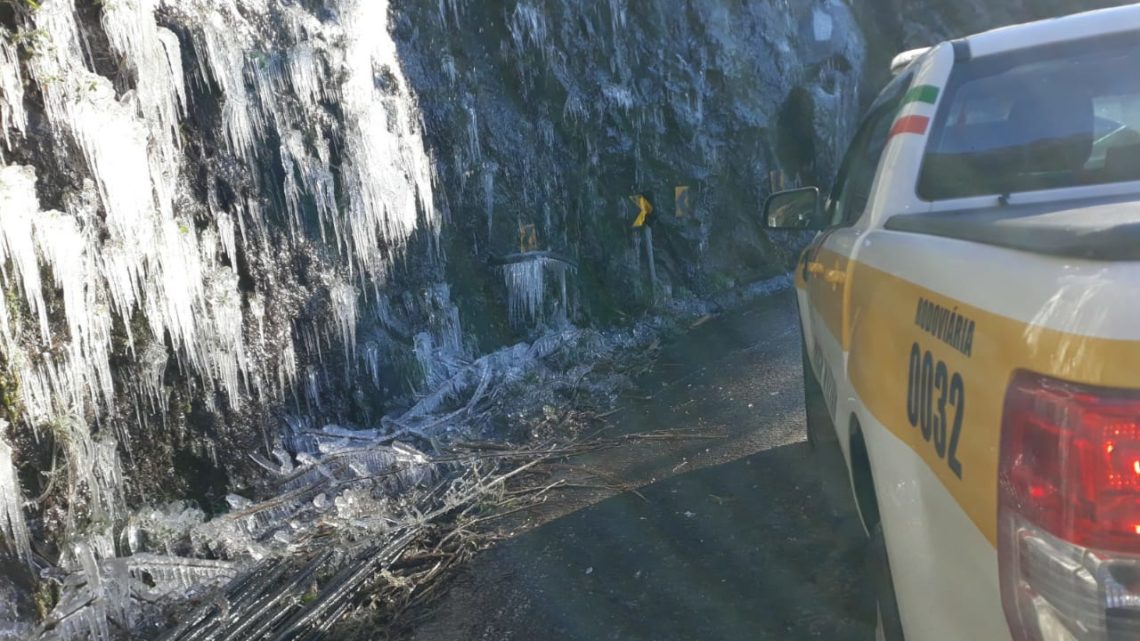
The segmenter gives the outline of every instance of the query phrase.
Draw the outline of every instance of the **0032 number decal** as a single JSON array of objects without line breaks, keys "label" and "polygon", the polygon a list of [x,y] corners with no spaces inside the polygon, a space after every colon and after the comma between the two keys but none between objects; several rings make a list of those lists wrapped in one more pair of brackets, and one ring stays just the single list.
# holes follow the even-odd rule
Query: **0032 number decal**
[{"label": "0032 number decal", "polygon": [[[923,351],[916,342],[911,349],[909,361],[907,404],[907,417],[912,428],[919,428],[926,443],[931,443],[938,457],[946,462],[952,472],[961,480],[963,474],[962,466],[957,456],[965,406],[964,382],[958,372],[951,373],[943,361],[935,359],[930,351]],[[953,414],[952,419],[948,417],[948,412]]]}]

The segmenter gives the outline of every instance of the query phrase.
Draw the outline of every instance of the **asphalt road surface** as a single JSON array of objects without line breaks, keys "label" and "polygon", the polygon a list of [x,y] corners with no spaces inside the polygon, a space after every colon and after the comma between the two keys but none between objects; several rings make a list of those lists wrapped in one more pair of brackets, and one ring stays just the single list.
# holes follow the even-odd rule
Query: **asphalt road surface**
[{"label": "asphalt road surface", "polygon": [[665,348],[654,371],[638,382],[641,390],[612,420],[618,433],[663,430],[719,431],[726,438],[643,442],[595,455],[588,465],[640,487],[638,491],[563,501],[551,520],[481,554],[467,567],[432,613],[418,626],[417,641],[596,641],[614,639],[637,641],[691,641],[777,639],[871,640],[874,636],[874,606],[863,578],[863,535],[847,488],[835,471],[843,464],[838,456],[812,453],[804,440],[800,343],[793,295],[788,292],[704,323]]}]

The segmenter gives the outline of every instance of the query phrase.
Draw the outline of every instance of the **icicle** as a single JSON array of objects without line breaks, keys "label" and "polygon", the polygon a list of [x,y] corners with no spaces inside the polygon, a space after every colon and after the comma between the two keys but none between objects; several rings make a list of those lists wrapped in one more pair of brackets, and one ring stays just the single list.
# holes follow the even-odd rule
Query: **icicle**
[{"label": "icicle", "polygon": [[336,319],[340,338],[344,345],[346,362],[351,363],[352,357],[356,350],[357,303],[358,293],[356,289],[350,285],[342,283],[329,288],[334,318]]},{"label": "icicle", "polygon": [[44,278],[40,271],[42,262],[48,266],[56,287],[61,290],[70,342],[63,344],[64,351],[55,353],[26,350],[5,310],[0,316],[4,351],[21,385],[21,396],[29,417],[40,419],[80,406],[89,400],[99,402],[109,400],[113,394],[107,349],[110,321],[97,302],[97,293],[88,287],[85,273],[92,265],[85,238],[74,219],[55,212],[40,212],[35,193],[35,173],[30,167],[0,167],[0,260],[11,265],[11,272],[2,273],[6,286],[19,291],[38,324],[40,340],[47,344],[51,335],[44,298]]},{"label": "icicle", "polygon": [[538,130],[539,137],[542,141],[545,147],[553,149],[555,142],[555,132],[554,125],[547,117],[543,116],[539,121]]},{"label": "icicle", "polygon": [[547,28],[545,16],[540,10],[524,2],[517,5],[511,17],[509,28],[517,51],[521,52],[529,46],[536,48],[545,56],[549,42],[547,36]]},{"label": "icicle", "polygon": [[168,408],[168,395],[165,389],[165,375],[169,361],[165,345],[157,342],[151,342],[139,353],[140,377],[140,385],[146,398],[151,402],[151,410],[161,410],[164,414]]},{"label": "icicle", "polygon": [[216,223],[221,243],[225,256],[229,258],[232,264],[236,264],[238,256],[237,255],[235,232],[235,227],[232,216],[225,212],[220,212],[216,217]]},{"label": "icicle", "polygon": [[[34,222],[39,213],[39,204],[35,189],[35,171],[32,167],[16,166],[0,167],[0,259],[5,263],[11,261],[13,273],[4,272],[3,277],[7,286],[17,285],[32,314],[38,319],[41,337],[46,341],[49,335],[48,322],[34,237]],[[9,344],[10,349],[16,346]]]},{"label": "icicle", "polygon": [[[63,447],[68,466],[70,522],[72,529],[79,526],[80,512],[91,521],[102,526],[108,526],[117,520],[123,507],[122,492],[122,474],[115,442],[107,436],[96,442],[92,437],[87,424],[77,416],[59,420],[55,426],[56,437]],[[113,554],[113,546],[109,542],[102,547],[107,548],[105,556]]]},{"label": "icicle", "polygon": [[222,108],[222,119],[229,151],[250,162],[255,155],[254,148],[262,133],[261,122],[255,111],[245,80],[245,54],[242,48],[242,39],[234,36],[226,24],[227,20],[219,11],[212,11],[204,18],[208,21],[205,28],[196,35],[196,47],[204,61],[204,68],[219,86],[224,96]]},{"label": "icicle", "polygon": [[421,332],[414,337],[414,345],[413,352],[417,362],[423,375],[425,386],[429,389],[436,387],[439,383],[435,370],[435,353],[432,335],[427,332]]},{"label": "icicle", "polygon": [[259,293],[254,293],[249,297],[248,302],[249,317],[253,318],[257,325],[258,343],[263,345],[266,341],[265,326],[265,305],[263,297]]},{"label": "icicle", "polygon": [[615,34],[618,34],[625,30],[627,19],[627,0],[609,0],[609,6],[611,14],[612,29]]},{"label": "icicle", "polygon": [[458,71],[455,58],[449,54],[445,54],[442,58],[441,63],[441,68],[451,84],[454,85],[458,78]]},{"label": "icicle", "polygon": [[603,87],[602,91],[604,99],[609,107],[619,109],[627,113],[633,108],[635,101],[633,94],[628,88],[620,85],[609,84]]},{"label": "icicle", "polygon": [[[348,232],[358,268],[368,277],[382,280],[388,270],[384,248],[403,244],[417,226],[421,211],[432,230],[439,226],[432,188],[432,167],[422,140],[420,116],[399,64],[396,45],[389,31],[389,8],[387,0],[340,0],[338,4],[345,29],[345,79],[340,103],[344,111],[346,144],[343,174],[348,203]],[[384,90],[378,89],[377,69],[383,81]]]},{"label": "icicle", "polygon": [[48,628],[53,627],[60,630],[59,637],[65,639],[87,638],[96,641],[109,641],[113,638],[111,634],[109,620],[112,616],[123,624],[129,624],[125,617],[128,593],[125,579],[120,585],[117,577],[113,571],[105,578],[99,562],[100,552],[92,543],[81,541],[71,545],[64,556],[64,567],[74,572],[61,588],[58,602],[47,618]]},{"label": "icicle", "polygon": [[276,370],[276,378],[278,386],[278,396],[283,398],[287,390],[293,387],[297,380],[298,367],[295,347],[290,340],[286,345],[280,357]]},{"label": "icicle", "polygon": [[[106,240],[91,238],[83,242],[103,244],[91,247],[90,256],[99,255],[101,264],[87,263],[76,273],[75,286],[97,295],[104,287],[116,313],[128,319],[140,308],[153,336],[168,335],[176,349],[183,350],[192,369],[224,372],[223,386],[236,397],[234,369],[243,366],[240,352],[218,349],[208,319],[218,322],[220,317],[205,309],[203,272],[196,235],[190,225],[174,218],[172,194],[176,173],[164,157],[174,157],[176,141],[173,132],[184,98],[180,74],[174,73],[172,39],[154,26],[152,5],[127,2],[104,15],[105,27],[117,50],[134,65],[138,79],[134,109],[118,101],[110,82],[86,70],[70,1],[54,0],[35,13],[36,24],[54,36],[56,46],[36,52],[29,65],[44,94],[45,105],[52,127],[76,141],[94,178],[107,229]],[[107,347],[106,332],[100,341],[91,330],[71,333],[78,346],[71,361],[76,366]],[[105,311],[88,319],[94,328],[104,330],[112,324]],[[45,235],[44,252],[65,250],[55,236]],[[76,318],[71,305],[78,297],[65,297],[69,319]],[[72,213],[78,218],[92,215],[79,209]],[[222,314],[223,330],[228,329],[229,316]]]},{"label": "icicle", "polygon": [[326,240],[326,227],[331,227],[339,251],[345,253],[349,251],[349,245],[344,237],[336,199],[335,179],[329,165],[327,145],[322,141],[317,149],[318,155],[314,158],[307,153],[301,132],[292,130],[282,134],[281,155],[285,178],[284,189],[287,206],[293,218],[295,233],[301,233],[303,215],[302,196],[307,192],[313,197],[316,206],[322,240]]},{"label": "icicle", "polygon": [[537,318],[541,310],[545,292],[545,259],[535,258],[503,266],[503,270],[508,292],[508,301],[509,319],[513,325],[520,326]]},{"label": "icicle", "polygon": [[578,94],[574,92],[569,92],[563,108],[563,119],[569,123],[573,124],[577,124],[587,119],[589,112],[582,97]]},{"label": "icicle", "polygon": [[433,300],[436,320],[435,329],[438,342],[445,351],[454,355],[459,355],[464,352],[462,328],[458,308],[451,300],[450,293],[450,286],[444,282],[434,286],[429,290]]},{"label": "icicle", "polygon": [[23,104],[24,97],[23,82],[20,72],[20,63],[15,45],[10,42],[11,33],[0,27],[0,131],[6,146],[11,149],[10,129],[14,129],[24,134],[27,126],[27,117]]},{"label": "icicle", "polygon": [[519,262],[504,265],[502,268],[508,293],[508,315],[512,325],[519,327],[541,319],[544,315],[547,292],[547,271],[552,272],[558,280],[558,291],[561,314],[567,309],[566,271],[574,268],[564,262],[541,255],[535,255]]},{"label": "icicle", "polygon": [[466,0],[439,0],[438,10],[441,25],[446,26],[449,14],[453,21],[453,23],[457,25],[461,24],[460,11],[460,5]]},{"label": "icicle", "polygon": [[[32,78],[42,90],[47,120],[55,134],[74,140],[94,181],[67,202],[67,213],[41,212],[35,194],[35,175],[29,168],[0,167],[0,258],[8,259],[11,273],[3,273],[6,286],[18,289],[39,325],[41,343],[59,345],[62,349],[25,351],[5,309],[0,315],[0,329],[9,359],[22,381],[21,392],[31,419],[39,421],[111,402],[114,395],[109,362],[113,318],[132,319],[140,312],[154,338],[168,340],[192,370],[215,382],[236,402],[251,374],[243,344],[241,292],[235,272],[218,262],[223,253],[234,263],[237,251],[233,218],[219,211],[216,229],[197,230],[191,221],[175,216],[173,204],[180,159],[177,131],[186,100],[177,37],[154,24],[154,0],[129,0],[106,7],[101,17],[113,50],[134,73],[137,87],[119,100],[110,81],[88,71],[71,0],[50,0],[32,14],[37,26],[52,37],[53,46],[36,48],[28,64]],[[64,341],[52,335],[44,303],[47,273],[61,294],[68,332]],[[232,51],[215,41],[222,36],[210,31],[218,64],[232,59]],[[152,350],[144,367],[161,372],[160,356]],[[153,377],[141,387],[154,398],[158,388]],[[135,343],[130,321],[123,323],[130,347]],[[230,120],[234,140],[242,127]]]},{"label": "icicle", "polygon": [[325,97],[324,86],[320,78],[323,71],[312,47],[306,43],[294,48],[289,56],[288,67],[292,86],[298,97],[308,104],[316,104]]},{"label": "icicle", "polygon": [[370,341],[364,345],[361,356],[365,366],[365,370],[368,374],[373,384],[378,387],[381,383],[381,352],[378,344],[372,341]]},{"label": "icicle", "polygon": [[12,449],[4,439],[3,432],[9,427],[5,421],[0,420],[0,531],[19,559],[31,563],[31,553],[28,532],[23,513],[23,496],[12,459]]},{"label": "icicle", "polygon": [[313,367],[306,368],[305,377],[303,382],[306,399],[312,407],[318,411],[322,408],[321,401],[321,386],[319,374]]},{"label": "icicle", "polygon": [[478,115],[474,107],[466,104],[465,109],[467,113],[467,161],[471,164],[476,164],[480,162],[482,155],[479,132]]},{"label": "icicle", "polygon": [[134,68],[137,80],[134,93],[141,115],[148,123],[152,137],[158,144],[160,158],[170,170],[176,168],[179,143],[178,118],[184,113],[186,95],[182,71],[181,50],[177,36],[168,30],[158,27],[154,20],[155,0],[118,0],[106,5],[102,12],[102,23],[112,48],[126,64]]},{"label": "icicle", "polygon": [[205,302],[209,313],[212,339],[206,350],[211,376],[229,396],[230,405],[236,408],[241,406],[244,375],[249,369],[246,357],[243,330],[243,310],[237,274],[230,267],[219,267],[207,276]]},{"label": "icicle", "polygon": [[495,200],[494,194],[495,178],[495,167],[493,163],[489,163],[489,166],[485,166],[482,175],[482,185],[484,206],[487,222],[488,237],[492,237],[493,220]]}]

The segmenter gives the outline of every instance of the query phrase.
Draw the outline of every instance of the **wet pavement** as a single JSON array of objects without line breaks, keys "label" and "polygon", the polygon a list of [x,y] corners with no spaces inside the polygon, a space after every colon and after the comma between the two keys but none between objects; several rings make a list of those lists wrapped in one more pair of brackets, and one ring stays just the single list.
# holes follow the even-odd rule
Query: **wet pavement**
[{"label": "wet pavement", "polygon": [[553,519],[479,555],[462,573],[445,597],[417,628],[416,641],[597,640],[693,641],[763,639],[873,639],[874,607],[863,581],[862,530],[840,471],[842,463],[837,454],[810,452],[804,437],[799,336],[792,293],[785,293],[704,323],[664,349],[655,370],[638,381],[641,390],[612,419],[611,434],[683,429],[722,433],[724,438],[640,442],[594,455],[584,464],[638,486],[639,491],[613,495],[564,496],[542,519]]}]

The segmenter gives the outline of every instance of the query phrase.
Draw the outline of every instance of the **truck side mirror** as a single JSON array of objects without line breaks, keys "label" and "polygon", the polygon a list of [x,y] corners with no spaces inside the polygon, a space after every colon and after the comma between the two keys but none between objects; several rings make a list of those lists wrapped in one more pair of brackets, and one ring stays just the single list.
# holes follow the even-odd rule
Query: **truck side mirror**
[{"label": "truck side mirror", "polygon": [[769,196],[764,207],[765,226],[769,229],[788,230],[820,230],[826,226],[821,207],[819,190],[816,186],[778,192]]}]

